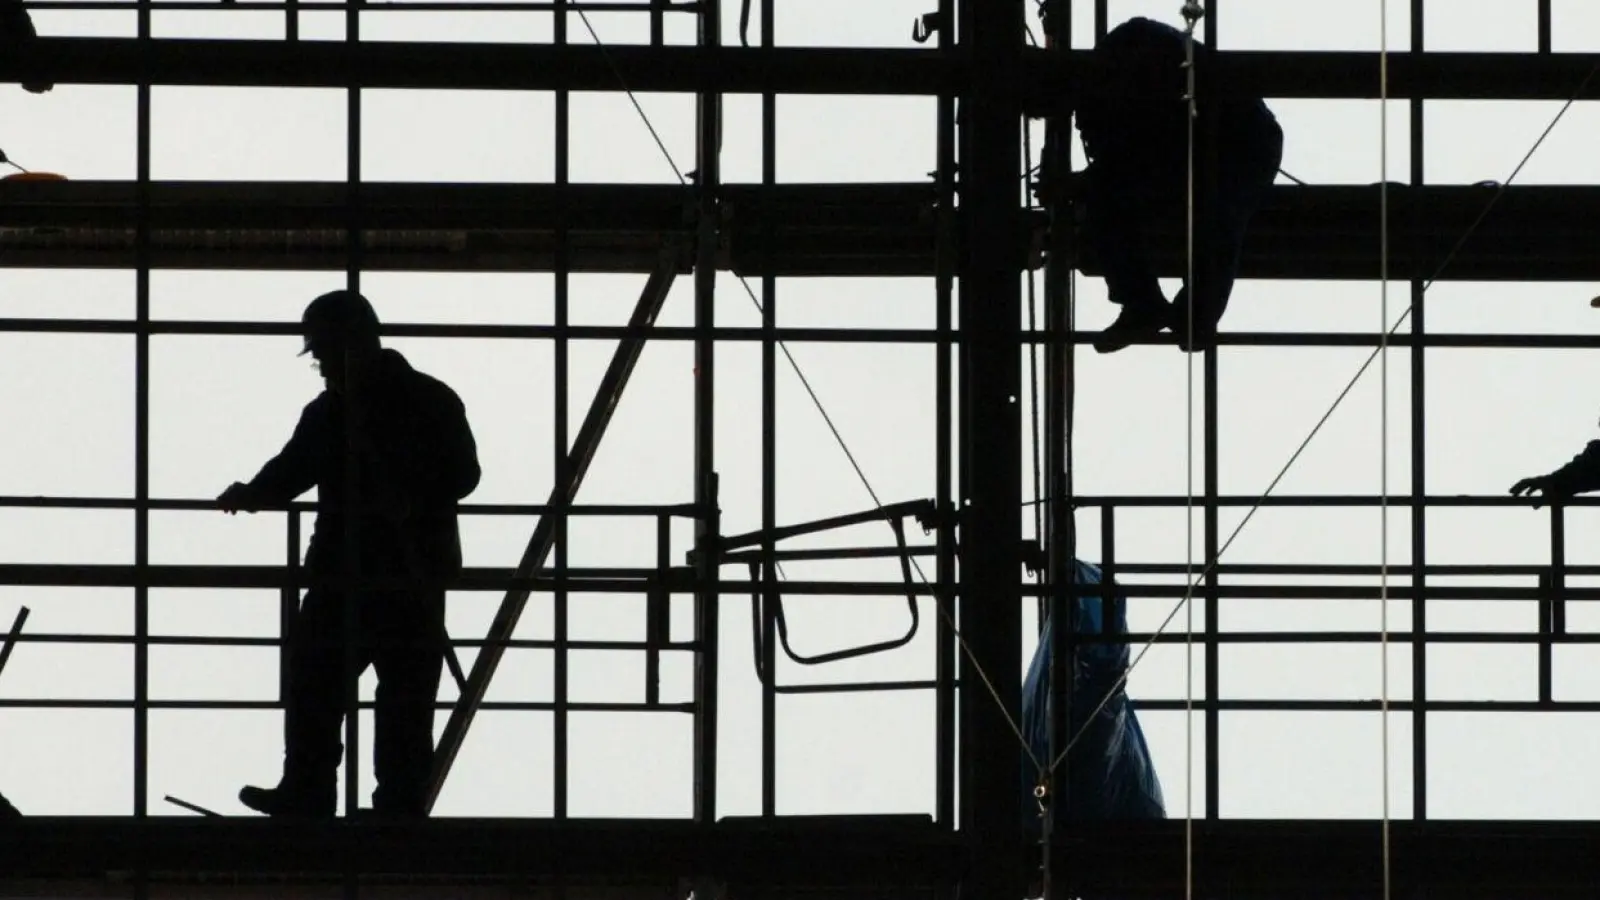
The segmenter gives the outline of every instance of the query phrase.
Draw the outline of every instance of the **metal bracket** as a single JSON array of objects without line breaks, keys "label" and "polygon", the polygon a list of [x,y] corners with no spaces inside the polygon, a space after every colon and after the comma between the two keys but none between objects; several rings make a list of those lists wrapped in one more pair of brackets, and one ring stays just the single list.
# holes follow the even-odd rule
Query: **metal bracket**
[{"label": "metal bracket", "polygon": [[935,11],[923,15],[914,21],[912,36],[913,41],[919,44],[924,44],[947,26],[948,18],[942,11]]}]

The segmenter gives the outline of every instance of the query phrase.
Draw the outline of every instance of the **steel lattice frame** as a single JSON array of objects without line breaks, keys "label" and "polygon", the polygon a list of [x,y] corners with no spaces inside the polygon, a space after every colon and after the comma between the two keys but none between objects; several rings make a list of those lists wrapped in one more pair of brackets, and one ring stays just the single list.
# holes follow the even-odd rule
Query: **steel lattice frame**
[{"label": "steel lattice frame", "polygon": [[[1061,593],[1023,584],[1020,358],[1030,342],[1049,346],[1050,447],[1061,447],[1073,348],[1089,336],[1065,334],[1062,266],[1051,273],[1046,331],[1021,329],[1019,273],[1060,258],[1067,235],[1019,199],[1020,87],[1087,64],[1083,51],[1027,49],[1022,38],[1023,1],[938,0],[938,46],[923,51],[776,48],[772,0],[761,0],[760,47],[723,47],[719,0],[650,4],[652,45],[600,49],[570,43],[562,15],[551,47],[361,42],[358,6],[348,8],[346,42],[298,42],[295,3],[285,3],[286,42],[150,39],[151,2],[137,4],[140,39],[51,38],[0,58],[0,82],[44,75],[59,83],[139,84],[136,182],[0,185],[0,266],[114,267],[136,271],[135,321],[4,320],[6,331],[131,333],[136,338],[136,486],[133,500],[0,497],[0,506],[136,510],[133,566],[0,565],[0,585],[119,585],[136,591],[132,638],[23,634],[25,642],[132,642],[136,677],[134,710],[134,820],[0,824],[0,872],[58,880],[130,872],[129,891],[147,897],[161,879],[343,877],[347,890],[382,894],[371,876],[442,882],[612,879],[674,890],[681,880],[720,879],[745,896],[816,886],[921,896],[1020,897],[1024,854],[1018,748],[990,695],[969,687],[950,630],[941,626],[933,681],[852,689],[931,689],[937,693],[937,804],[933,820],[716,821],[717,611],[725,596],[777,600],[775,353],[777,341],[876,341],[938,345],[936,485],[930,500],[936,578],[922,592],[956,618],[1004,704],[1018,707],[1022,599]],[[518,570],[469,570],[457,587],[509,592],[495,635],[462,645],[556,649],[557,701],[547,704],[478,703],[456,711],[443,740],[453,754],[476,708],[551,710],[556,724],[556,822],[437,821],[379,830],[344,822],[312,828],[251,821],[154,821],[145,777],[151,708],[148,647],[211,638],[151,638],[148,590],[160,586],[275,587],[291,605],[304,581],[296,566],[303,506],[287,511],[288,568],[153,566],[149,554],[150,512],[203,507],[149,496],[150,336],[157,334],[275,333],[268,324],[151,321],[151,267],[199,268],[371,270],[554,271],[554,326],[396,326],[393,334],[550,339],[556,348],[556,489],[541,507],[468,507],[469,515],[541,514],[541,528]],[[557,91],[557,166],[553,185],[386,185],[360,179],[360,128],[351,126],[347,185],[153,184],[150,180],[151,84],[544,90]],[[1425,353],[1410,354],[1412,493],[1389,501],[1411,511],[1411,565],[1391,568],[1410,582],[1389,594],[1412,602],[1412,659],[1415,700],[1390,705],[1413,719],[1413,808],[1426,819],[1426,714],[1449,709],[1600,710],[1552,699],[1550,648],[1590,639],[1564,632],[1565,604],[1600,592],[1564,589],[1565,565],[1562,509],[1551,513],[1551,566],[1472,570],[1426,563],[1426,510],[1510,504],[1511,500],[1425,496]],[[1223,634],[1215,601],[1240,596],[1363,598],[1376,590],[1314,586],[1242,587],[1226,575],[1331,576],[1372,574],[1359,566],[1221,566],[1205,580],[1203,633],[1206,803],[1194,874],[1204,896],[1336,895],[1371,889],[1378,857],[1376,824],[1223,822],[1217,765],[1221,710],[1376,709],[1376,703],[1231,701],[1218,697],[1218,647],[1251,640],[1376,642],[1377,634]],[[1422,53],[1424,0],[1411,0],[1412,48],[1390,56],[1390,96],[1410,100],[1410,186],[1392,189],[1392,273],[1409,281],[1412,301],[1484,205],[1485,189],[1424,185],[1422,107],[1426,99],[1569,99],[1594,69],[1592,57],[1551,53],[1551,0],[1538,0],[1538,54]],[[584,507],[573,499],[589,454],[645,340],[692,340],[697,364],[693,490],[680,506]],[[938,96],[939,169],[928,185],[776,185],[775,97],[799,93]],[[598,824],[567,819],[566,715],[580,709],[671,709],[696,717],[695,822]],[[1396,827],[1397,886],[1458,896],[1552,896],[1587,889],[1596,881],[1593,828],[1421,822]],[[1426,698],[1426,646],[1446,640],[1512,641],[1510,636],[1429,633],[1424,600],[1487,595],[1428,581],[1458,573],[1538,576],[1537,590],[1493,589],[1493,597],[1541,602],[1540,654],[1540,700],[1524,704],[1445,704]],[[695,594],[697,630],[691,642],[667,641],[654,603],[648,640],[602,646],[647,653],[654,678],[663,652],[692,652],[698,664],[692,703],[580,704],[566,700],[567,651],[602,647],[567,636],[566,604],[586,591]],[[569,93],[621,89],[696,93],[700,111],[694,183],[684,187],[570,184]],[[779,328],[770,302],[760,329],[718,327],[713,303],[718,270],[756,276],[770,299],[780,277],[867,274],[934,277],[938,324],[931,331]],[[1572,188],[1510,188],[1444,276],[1478,281],[1599,278],[1597,186]],[[1258,221],[1245,262],[1246,277],[1375,278],[1377,188],[1280,187]],[[764,567],[750,580],[726,579],[719,565],[734,558],[719,525],[713,382],[718,346],[752,340],[762,345],[762,533],[743,544]],[[1086,896],[1181,897],[1181,823],[1070,829],[1057,836],[1055,872]],[[1377,98],[1376,54],[1223,52],[1215,76],[1278,97]],[[566,516],[603,514],[698,522],[691,561],[664,539],[653,569],[584,571],[566,565]],[[567,274],[586,271],[657,273],[627,328],[570,325]],[[762,94],[763,182],[723,184],[716,148],[720,101],[725,93]],[[619,337],[623,346],[580,434],[568,434],[567,341]],[[1216,556],[1219,511],[1257,501],[1218,495],[1217,354],[1204,356],[1204,548]],[[1417,302],[1410,332],[1390,341],[1403,347],[1597,346],[1594,337],[1431,334]],[[1076,497],[1102,518],[1102,561],[1116,575],[1173,570],[1116,563],[1116,511],[1184,503],[1185,497]],[[533,590],[555,594],[558,626],[552,642],[510,641],[517,605]],[[657,327],[650,305],[678,274],[694,277],[695,324]],[[1224,334],[1224,345],[1375,346],[1375,334]],[[762,815],[775,812],[774,708],[781,685],[763,690]],[[783,594],[905,594],[905,584],[785,582]],[[699,47],[665,46],[667,14],[697,17]],[[1376,507],[1377,497],[1273,497],[1268,505]],[[1066,459],[1050,450],[1050,496],[1071,496]],[[1045,543],[1057,565],[1072,543],[1058,514]],[[1179,274],[1179,235],[1158,241],[1163,274]],[[769,673],[774,639],[771,618],[761,624]],[[1175,589],[1137,588],[1130,595],[1176,597]],[[474,673],[480,701],[493,663]],[[1210,14],[1204,37],[1215,46],[1218,16]],[[22,700],[1,706],[92,706]],[[360,117],[360,91],[349,91],[351,119]],[[1097,30],[1105,30],[1106,3],[1094,3]]]}]

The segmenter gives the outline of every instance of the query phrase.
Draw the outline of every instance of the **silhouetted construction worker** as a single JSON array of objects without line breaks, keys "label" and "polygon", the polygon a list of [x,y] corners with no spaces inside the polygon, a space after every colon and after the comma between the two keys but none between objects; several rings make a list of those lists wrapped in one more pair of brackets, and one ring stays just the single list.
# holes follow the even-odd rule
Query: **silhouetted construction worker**
[{"label": "silhouetted construction worker", "polygon": [[[1509,492],[1515,496],[1532,496],[1537,493],[1552,501],[1564,499],[1578,494],[1600,489],[1600,441],[1590,441],[1582,452],[1575,456],[1566,464],[1548,474],[1520,479],[1511,488]],[[1533,506],[1538,509],[1543,503],[1536,501]]]},{"label": "silhouetted construction worker", "polygon": [[[1123,307],[1119,317],[1094,343],[1098,352],[1113,352],[1170,327],[1184,348],[1198,351],[1214,344],[1216,329],[1231,294],[1247,226],[1275,179],[1281,163],[1284,133],[1260,96],[1215,96],[1202,81],[1197,98],[1194,144],[1195,180],[1194,285],[1187,285],[1169,304],[1143,247],[1144,227],[1161,218],[1184,230],[1189,197],[1189,142],[1185,32],[1148,18],[1133,18],[1111,30],[1095,47],[1094,64],[1075,85],[1050,87],[1061,94],[1036,105],[1035,115],[1074,114],[1090,163],[1081,175],[1081,194],[1086,228],[1104,272],[1110,302]],[[1194,347],[1187,346],[1189,297],[1193,298]],[[1204,74],[1202,44],[1196,40],[1197,73]]]},{"label": "silhouetted construction worker", "polygon": [[[0,48],[9,48],[29,45],[37,39],[37,33],[28,10],[19,0],[0,0]],[[51,82],[29,81],[21,83],[23,88],[32,93],[42,93],[50,91],[54,86]]]},{"label": "silhouetted construction worker", "polygon": [[[305,595],[290,634],[283,773],[277,788],[245,787],[240,802],[267,815],[333,816],[347,681],[345,640],[355,640],[357,674],[371,664],[377,673],[373,810],[382,815],[422,815],[432,757],[434,709],[445,651],[444,586],[462,567],[456,505],[476,488],[481,474],[473,435],[461,399],[441,381],[415,370],[399,352],[380,347],[378,318],[367,300],[355,292],[337,291],[317,297],[303,313],[305,345],[322,372],[327,388],[306,406],[286,446],[249,483],[233,483],[217,500],[228,513],[285,505],[314,486],[318,489],[316,525],[304,565],[316,577],[337,579],[347,575],[347,505],[353,492],[362,510],[355,523],[360,575],[408,584],[407,589],[363,589],[357,593],[355,635],[346,635],[347,590],[313,586]],[[349,446],[355,446],[356,490],[346,483]]]}]

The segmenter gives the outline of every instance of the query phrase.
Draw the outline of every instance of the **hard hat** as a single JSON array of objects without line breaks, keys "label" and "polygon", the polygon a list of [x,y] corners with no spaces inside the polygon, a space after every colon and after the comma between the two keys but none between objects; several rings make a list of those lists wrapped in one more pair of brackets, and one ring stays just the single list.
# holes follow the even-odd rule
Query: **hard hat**
[{"label": "hard hat", "polygon": [[302,317],[302,330],[304,345],[300,355],[311,352],[316,345],[322,343],[348,344],[354,340],[375,340],[379,333],[379,320],[370,302],[357,291],[340,290],[323,294],[312,301],[306,308]]}]

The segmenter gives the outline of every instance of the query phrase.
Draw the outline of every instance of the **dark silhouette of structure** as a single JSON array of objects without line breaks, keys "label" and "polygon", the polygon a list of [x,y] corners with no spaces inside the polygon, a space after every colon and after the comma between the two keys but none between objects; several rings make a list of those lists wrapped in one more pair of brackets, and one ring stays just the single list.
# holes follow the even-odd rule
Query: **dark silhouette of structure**
[{"label": "dark silhouette of structure", "polygon": [[[399,352],[381,347],[378,318],[367,300],[355,292],[338,291],[319,296],[304,313],[305,349],[318,363],[328,387],[306,407],[287,444],[250,482],[231,485],[217,501],[228,512],[284,505],[316,486],[319,512],[305,565],[313,575],[334,578],[353,573],[389,579],[387,588],[321,587],[307,591],[291,634],[284,773],[276,789],[244,788],[239,797],[247,806],[270,815],[334,815],[345,688],[369,663],[378,675],[373,810],[384,815],[422,815],[433,747],[433,711],[445,656],[444,585],[459,573],[462,563],[456,505],[474,490],[481,476],[475,442],[461,399],[441,381],[415,370]],[[347,672],[347,642],[355,669]]]},{"label": "dark silhouette of structure", "polygon": [[[558,415],[548,504],[466,504],[464,515],[539,517],[516,568],[467,567],[450,588],[504,593],[477,660],[511,650],[520,608],[537,591],[560,612],[588,591],[629,593],[643,601],[643,638],[606,643],[645,658],[640,700],[598,704],[557,686],[550,704],[502,702],[486,691],[494,666],[479,663],[438,741],[433,788],[449,778],[447,746],[463,746],[474,711],[551,716],[552,817],[349,824],[163,816],[151,764],[165,709],[227,705],[173,701],[153,686],[151,652],[165,637],[133,628],[132,689],[126,699],[0,698],[66,710],[112,708],[132,719],[130,797],[107,800],[132,817],[52,818],[31,814],[0,839],[0,879],[47,878],[55,894],[101,895],[111,872],[129,897],[261,889],[289,896],[385,897],[384,882],[467,897],[512,891],[578,891],[601,900],[726,896],[732,900],[1018,898],[1031,865],[1047,866],[1052,897],[1243,899],[1374,896],[1590,898],[1600,878],[1597,823],[1437,821],[1439,717],[1597,713],[1600,704],[1564,697],[1556,665],[1566,608],[1600,592],[1562,579],[1600,576],[1600,567],[1564,561],[1561,503],[1550,509],[1551,554],[1538,585],[1465,586],[1428,529],[1441,509],[1511,506],[1513,498],[1428,495],[1428,409],[1412,404],[1410,491],[1394,514],[1411,517],[1405,579],[1382,595],[1411,607],[1409,645],[1412,692],[1389,711],[1413,738],[1393,759],[1411,771],[1406,822],[1241,820],[1222,762],[1241,750],[1228,729],[1237,713],[1377,714],[1371,698],[1243,696],[1223,675],[1238,632],[1225,611],[1241,599],[1377,600],[1373,565],[1289,558],[1267,570],[1223,555],[1229,514],[1261,499],[1223,492],[1223,352],[1198,365],[1204,466],[1193,496],[1089,496],[1074,490],[1067,447],[1120,434],[1071,435],[1074,347],[1092,342],[1071,323],[1071,276],[1106,274],[1081,191],[1034,210],[1021,203],[1021,85],[1088,81],[1101,61],[1065,28],[1090,18],[1104,37],[1106,3],[1052,0],[1050,47],[1028,47],[1021,1],[938,0],[937,46],[919,49],[780,46],[766,7],[747,47],[724,39],[725,2],[637,4],[650,23],[650,43],[595,47],[578,27],[556,28],[551,43],[396,41],[297,39],[304,6],[284,5],[285,40],[193,40],[140,38],[47,37],[0,59],[0,80],[133,85],[141,123],[169,85],[358,90],[573,91],[679,93],[695,99],[694,176],[679,183],[575,183],[560,163],[548,184],[378,183],[362,179],[370,105],[349,103],[348,183],[116,182],[6,183],[0,218],[0,266],[136,271],[137,318],[117,323],[6,320],[8,331],[134,331],[135,485],[130,497],[4,497],[6,507],[118,509],[137,522],[133,563],[0,564],[0,584],[122,588],[139,624],[162,588],[281,590],[292,618],[308,581],[291,568],[153,562],[148,539],[153,510],[214,510],[216,501],[153,496],[148,473],[151,397],[150,274],[163,269],[559,273],[621,273],[649,279],[580,429]],[[1537,52],[1424,52],[1423,0],[1410,0],[1414,29],[1409,52],[1210,51],[1201,59],[1199,109],[1219,95],[1374,102],[1386,67],[1388,97],[1410,107],[1409,184],[1273,185],[1241,255],[1239,277],[1290,280],[1405,278],[1419,295],[1430,280],[1591,281],[1600,276],[1600,186],[1429,184],[1427,111],[1435,101],[1569,101],[1600,97],[1593,54],[1553,52],[1551,2],[1539,0]],[[1055,821],[1043,847],[1028,836],[1017,735],[1004,715],[1022,708],[1022,592],[1037,590],[1060,624],[1071,609],[1074,558],[1094,558],[1132,603],[1172,609],[1183,561],[1129,554],[1122,539],[1151,508],[1194,510],[1207,570],[1193,589],[1194,696],[1133,698],[1140,716],[1192,712],[1194,821]],[[754,279],[875,276],[927,278],[934,353],[932,476],[922,508],[933,545],[781,549],[795,529],[779,502],[781,341],[819,336],[783,325],[775,303],[760,334],[732,328],[720,309],[728,272]],[[778,749],[784,703],[825,689],[841,692],[925,691],[933,697],[931,814],[786,817]],[[777,134],[777,110],[789,95],[921,95],[936,111],[937,171],[895,184],[780,184],[777,140],[762,139],[760,177],[730,184],[720,164],[728,94],[759,95],[762,134]],[[583,504],[579,487],[645,344],[694,343],[693,464],[667,501],[626,507]],[[936,653],[917,681],[783,683],[779,600],[806,591],[915,598]],[[570,722],[589,713],[680,716],[692,727],[691,812],[678,821],[588,820],[575,813]],[[716,360],[743,339],[761,347],[760,531],[726,534],[717,472],[729,457]],[[1536,700],[1468,700],[1440,688],[1433,647],[1478,640],[1538,650]],[[580,516],[625,516],[659,529],[657,552],[594,570],[563,561],[566,523]],[[1440,334],[1419,305],[1408,338],[1412,398],[1422,398],[1438,347],[1590,347],[1588,335]],[[1445,633],[1431,608],[1485,597],[1541,605],[1539,630]],[[777,580],[780,564],[825,553],[900,559],[904,579],[812,582]],[[1023,371],[1032,346],[1044,349],[1041,489],[1024,491]],[[760,654],[760,758],[726,756],[731,689],[746,690],[752,640]],[[1095,637],[1052,627],[1051,753],[1071,734],[1073,654]],[[1143,222],[1152,269],[1165,279],[1187,272],[1182,209]],[[554,347],[553,394],[580,395],[560,351],[596,334],[560,316],[515,338]],[[693,273],[692,331],[656,326],[671,278]],[[1025,327],[1022,269],[1039,266],[1047,251],[1043,329]],[[1237,337],[1252,345],[1349,347],[1351,335],[1278,332]],[[1272,496],[1284,508],[1377,507],[1378,496]],[[560,100],[549,137],[558,157],[587,151]],[[729,817],[724,789],[760,779],[760,813]],[[407,335],[482,340],[483,325],[407,323]],[[1018,508],[1047,497],[1039,548],[1026,548]],[[590,644],[558,628],[547,646],[557,672]],[[188,334],[272,333],[275,323],[188,323]],[[297,563],[305,503],[282,511],[287,557]],[[664,660],[688,661],[693,683],[669,693],[660,676]],[[1325,643],[1331,635],[1283,629],[1265,636],[1290,647]],[[664,22],[692,16],[696,46],[671,45]],[[905,345],[904,330],[860,328],[851,340]],[[148,174],[154,128],[140,128],[134,151]],[[1024,585],[1018,569],[1042,550],[1044,578]],[[1098,540],[1077,541],[1072,522],[1099,517]],[[762,612],[747,635],[736,618],[754,595]],[[1334,634],[1340,643],[1377,646],[1378,633]],[[878,507],[847,519],[879,527],[888,516]],[[909,573],[911,553],[929,561],[926,585]],[[690,629],[673,627],[679,601],[691,601]],[[569,27],[587,0],[556,5]],[[1206,44],[1219,47],[1217,16],[1206,17]],[[223,647],[226,638],[198,633],[183,639]]]},{"label": "dark silhouette of structure", "polygon": [[0,819],[9,818],[20,818],[22,814],[13,804],[9,802],[3,794],[0,794]]}]

